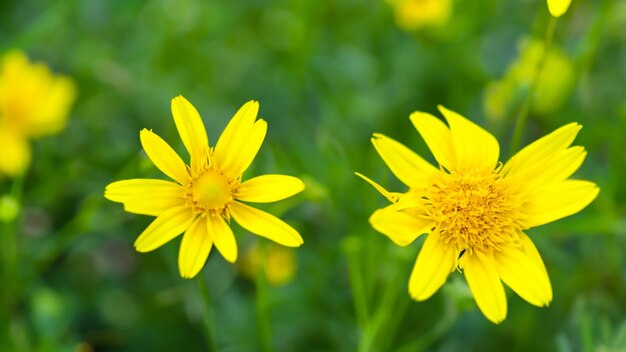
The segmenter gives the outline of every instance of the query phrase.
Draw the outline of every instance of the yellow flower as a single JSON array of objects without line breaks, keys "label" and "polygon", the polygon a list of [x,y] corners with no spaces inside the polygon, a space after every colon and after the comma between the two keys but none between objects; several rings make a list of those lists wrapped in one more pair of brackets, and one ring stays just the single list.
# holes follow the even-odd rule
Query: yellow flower
[{"label": "yellow flower", "polygon": [[[292,249],[274,245],[267,246],[265,265],[265,275],[268,283],[275,286],[280,286],[290,281],[293,277],[296,270],[296,262],[294,253]],[[247,250],[244,255],[241,262],[240,267],[242,274],[251,279],[254,280],[262,264],[262,258],[260,246],[256,242],[252,247]]]},{"label": "yellow flower", "polygon": [[550,14],[555,17],[561,17],[568,9],[571,3],[571,0],[547,0],[547,4]]},{"label": "yellow flower", "polygon": [[590,203],[598,194],[599,188],[592,182],[568,179],[581,165],[586,155],[584,147],[570,146],[582,126],[572,123],[564,126],[524,148],[503,165],[499,161],[499,143],[492,135],[459,114],[440,106],[440,110],[448,122],[449,128],[441,120],[427,113],[415,112],[409,117],[440,165],[436,168],[400,143],[381,134],[374,134],[372,141],[378,153],[397,178],[410,188],[406,193],[392,193],[360,174],[393,204],[374,212],[370,219],[372,227],[387,236],[398,245],[407,246],[422,234],[428,234],[418,256],[409,281],[409,292],[413,299],[420,301],[428,299],[442,286],[451,272],[460,266],[479,308],[490,321],[498,323],[505,319],[508,308],[502,281],[525,300],[536,306],[547,306],[552,300],[551,284],[542,260],[536,248],[524,231],[530,228],[551,222],[578,212]]},{"label": "yellow flower", "polygon": [[441,26],[448,22],[451,14],[452,4],[450,0],[388,0],[393,7],[396,24],[401,28],[407,31],[412,31],[431,26]]},{"label": "yellow flower", "polygon": [[15,176],[23,173],[30,162],[31,152],[28,140],[34,138],[57,133],[62,130],[65,126],[70,107],[74,100],[76,95],[73,81],[68,77],[52,74],[46,65],[39,63],[30,63],[28,59],[22,52],[13,51],[4,55],[0,63],[0,142],[0,173],[11,176]]},{"label": "yellow flower", "polygon": [[240,201],[264,203],[278,201],[296,194],[305,189],[302,181],[295,177],[275,174],[259,176],[242,182],[242,174],[250,165],[257,153],[266,135],[267,124],[263,119],[256,120],[259,107],[258,101],[251,101],[243,105],[231,120],[213,148],[209,146],[205,127],[197,110],[181,95],[172,100],[172,112],[177,129],[190,156],[189,167],[165,141],[151,131],[144,129],[139,134],[144,151],[156,166],[175,182],[156,179],[135,179],[113,182],[105,188],[105,198],[122,203],[127,212],[155,216],[155,220],[142,232],[135,242],[135,249],[140,252],[148,252],[156,249],[184,232],[178,259],[180,273],[183,278],[192,278],[203,268],[213,244],[227,261],[236,262],[238,252],[235,237],[229,225],[231,217],[247,230],[285,246],[298,247],[304,242],[298,232],[280,219],[268,213],[246,205]]}]

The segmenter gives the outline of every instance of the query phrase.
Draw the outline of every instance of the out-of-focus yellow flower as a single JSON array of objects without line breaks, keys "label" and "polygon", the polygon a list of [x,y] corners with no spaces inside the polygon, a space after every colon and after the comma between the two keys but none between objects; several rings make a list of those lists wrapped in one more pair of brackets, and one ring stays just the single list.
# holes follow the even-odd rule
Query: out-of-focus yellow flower
[{"label": "out-of-focus yellow flower", "polygon": [[[494,120],[498,120],[509,114],[511,109],[521,100],[530,87],[537,67],[544,54],[545,46],[542,41],[535,39],[527,39],[520,43],[520,55],[510,66],[502,79],[488,84],[484,95],[483,106],[487,117]],[[531,109],[534,113],[541,115],[547,115],[559,108],[569,96],[574,85],[575,75],[573,62],[557,47],[553,46],[548,52],[532,98]]]},{"label": "out-of-focus yellow flower", "polygon": [[[293,250],[289,248],[268,244],[266,250],[265,274],[268,283],[272,285],[277,286],[287,283],[293,278],[296,270],[296,260]],[[254,280],[258,272],[261,268],[262,253],[259,245],[256,243],[245,252],[240,264],[240,270],[244,276]]]},{"label": "out-of-focus yellow flower", "polygon": [[570,123],[525,147],[504,164],[499,161],[499,143],[493,135],[459,114],[440,106],[448,125],[433,115],[417,111],[411,115],[411,120],[431,151],[439,165],[433,166],[402,144],[382,134],[374,134],[372,141],[376,150],[395,176],[409,188],[405,193],[390,192],[365,176],[358,174],[390,201],[391,205],[375,211],[369,219],[373,228],[387,236],[397,245],[407,246],[423,234],[428,234],[417,257],[409,282],[409,292],[413,299],[420,301],[428,299],[445,283],[449,274],[457,268],[461,268],[478,307],[489,320],[495,323],[503,321],[507,314],[507,303],[503,282],[523,299],[536,306],[547,306],[553,299],[551,283],[539,252],[525,231],[579,212],[596,198],[600,189],[592,182],[569,178],[580,167],[587,154],[581,146],[570,146],[581,128],[577,123]]},{"label": "out-of-focus yellow flower", "polygon": [[237,243],[230,225],[231,217],[244,228],[253,233],[285,246],[299,247],[304,241],[295,229],[275,216],[244,203],[270,203],[290,197],[302,191],[306,187],[301,180],[293,176],[273,174],[259,176],[243,181],[242,174],[251,164],[263,142],[267,131],[267,121],[257,118],[259,104],[255,101],[249,101],[240,108],[228,124],[214,147],[210,147],[203,121],[194,106],[181,95],[172,100],[171,107],[176,127],[190,156],[190,162],[187,166],[176,152],[160,137],[151,131],[144,129],[139,134],[144,150],[155,166],[175,182],[157,179],[133,179],[114,182],[107,186],[104,195],[109,200],[122,203],[127,212],[157,217],[139,236],[135,242],[135,249],[141,253],[155,250],[184,232],[179,254],[179,270],[182,278],[193,278],[203,267],[213,246],[213,244],[228,262],[236,262],[238,254]]},{"label": "out-of-focus yellow flower", "polygon": [[396,24],[401,28],[407,31],[412,31],[427,27],[435,27],[443,25],[447,23],[450,17],[452,9],[452,4],[451,0],[387,0],[393,8]]},{"label": "out-of-focus yellow flower", "polygon": [[68,114],[76,95],[74,83],[71,79],[65,76],[52,74],[47,66],[41,63],[31,63],[23,52],[17,51],[11,51],[4,56],[0,62],[0,173],[12,176],[22,174],[30,162],[31,152],[28,140],[34,138],[57,133],[65,127]]},{"label": "out-of-focus yellow flower", "polygon": [[571,3],[571,0],[547,0],[547,4],[550,14],[555,17],[561,17],[568,9]]}]

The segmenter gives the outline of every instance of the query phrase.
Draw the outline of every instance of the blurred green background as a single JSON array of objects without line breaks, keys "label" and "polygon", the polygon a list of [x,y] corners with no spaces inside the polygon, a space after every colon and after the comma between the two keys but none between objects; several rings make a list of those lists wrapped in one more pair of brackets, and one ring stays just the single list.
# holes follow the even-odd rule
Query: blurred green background
[{"label": "blurred green background", "polygon": [[[152,128],[180,152],[184,151],[169,109],[170,99],[181,93],[198,108],[213,144],[237,108],[251,98],[261,101],[260,116],[268,121],[268,135],[255,162],[244,178],[271,172],[297,175],[307,182],[307,190],[293,199],[264,207],[299,229],[306,243],[294,251],[297,265],[295,276],[287,283],[269,288],[272,342],[275,351],[500,351],[626,351],[626,138],[626,0],[574,0],[569,12],[558,21],[552,48],[560,60],[544,73],[542,93],[534,98],[522,145],[574,120],[584,126],[575,143],[586,147],[590,155],[575,177],[594,181],[602,187],[599,197],[578,215],[529,231],[546,263],[554,291],[554,300],[548,308],[533,307],[508,290],[509,311],[507,319],[497,327],[486,320],[475,306],[461,273],[453,273],[442,290],[426,302],[412,302],[407,291],[408,276],[423,240],[401,249],[369,227],[368,216],[387,202],[352,172],[360,171],[392,190],[404,190],[372,148],[369,139],[373,132],[386,133],[434,161],[407,117],[416,109],[436,114],[437,103],[461,113],[497,135],[506,161],[515,116],[528,89],[528,58],[522,59],[530,37],[542,42],[549,16],[544,0],[453,2],[450,16],[444,23],[406,32],[395,24],[393,5],[383,1],[278,1],[263,0],[229,1],[24,0],[0,2],[0,53],[17,48],[76,80],[79,94],[64,132],[34,142],[33,162],[25,178],[21,213],[16,223],[21,262],[14,275],[0,284],[19,293],[10,317],[2,320],[0,351],[206,351],[202,325],[202,304],[195,281],[180,279],[177,267],[178,239],[149,254],[134,253],[132,243],[152,218],[124,213],[120,205],[103,200],[104,185],[116,180],[143,177],[162,177],[141,151],[139,129]],[[204,269],[215,308],[218,344],[223,351],[260,351],[255,310],[255,283],[213,251]],[[241,252],[261,240],[237,227],[235,231]],[[0,178],[0,194],[9,193],[13,180]]]}]

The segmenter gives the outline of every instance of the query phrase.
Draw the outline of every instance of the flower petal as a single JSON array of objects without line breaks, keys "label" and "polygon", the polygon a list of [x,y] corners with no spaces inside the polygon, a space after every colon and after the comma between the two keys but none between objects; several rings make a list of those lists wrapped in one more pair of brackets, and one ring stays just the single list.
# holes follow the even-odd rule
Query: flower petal
[{"label": "flower petal", "polygon": [[[236,172],[234,165],[238,163],[239,169],[244,162],[240,161],[242,150],[249,154],[253,154],[251,159],[247,162],[246,169],[258,151],[258,147],[251,153],[253,146],[250,139],[256,138],[258,144],[259,135],[262,134],[261,143],[265,135],[262,122],[259,126],[255,122],[259,109],[259,103],[256,101],[249,101],[240,108],[232,118],[219,138],[214,151],[214,158],[218,166],[230,177],[235,177],[240,176]],[[256,125],[256,132],[252,131]]]},{"label": "flower petal", "polygon": [[495,260],[491,255],[485,255],[479,252],[475,252],[470,255],[465,254],[463,271],[470,289],[479,308],[486,318],[492,322],[497,324],[501,322],[506,318],[507,312],[507,302],[504,288],[500,279]]},{"label": "flower petal", "polygon": [[182,160],[174,150],[160,137],[151,131],[144,129],[140,131],[140,137],[143,148],[146,153],[151,160],[163,173],[181,184],[184,184],[188,178],[187,168]]},{"label": "flower petal", "polygon": [[437,106],[448,122],[450,129],[456,157],[455,171],[476,169],[485,170],[493,170],[498,162],[499,154],[499,145],[497,140],[493,135],[471,121],[459,114],[440,105],[441,106]]},{"label": "flower petal", "polygon": [[26,137],[23,137],[17,133],[8,129],[0,127],[0,139],[2,146],[0,149],[0,175],[3,174],[13,177],[23,174],[26,170],[31,160],[31,149]]},{"label": "flower petal", "polygon": [[538,164],[531,168],[535,171],[523,179],[518,179],[525,184],[525,188],[531,192],[539,187],[563,181],[572,175],[582,164],[587,154],[582,146],[576,146],[564,150],[554,155],[553,159],[541,165]]},{"label": "flower petal", "polygon": [[184,197],[184,189],[179,185],[169,181],[157,179],[128,179],[114,182],[106,186],[104,194],[105,198],[115,202],[123,202],[144,196],[149,197],[153,197],[157,196],[167,198]]},{"label": "flower petal", "polygon": [[370,179],[362,174],[357,172],[355,172],[356,175],[361,178],[367,182],[372,186],[380,193],[391,202],[393,203],[397,202],[400,197],[401,193],[387,191],[387,190],[374,181]]},{"label": "flower petal", "polygon": [[388,237],[396,244],[400,246],[406,246],[413,242],[419,236],[430,231],[433,225],[431,221],[425,218],[421,218],[407,214],[403,212],[390,209],[392,206],[375,211],[369,219],[370,223],[375,230],[382,233]]},{"label": "flower petal", "polygon": [[537,265],[536,261],[531,255],[517,248],[504,248],[494,253],[494,258],[497,265],[498,274],[504,283],[506,284],[522,298],[528,302],[539,307],[546,306],[552,301],[552,290],[549,278],[542,266]]},{"label": "flower petal", "polygon": [[599,189],[596,184],[588,181],[576,180],[567,180],[556,184],[552,184],[537,190],[534,194],[534,198],[525,209],[528,216],[525,223],[526,227],[533,227],[545,224],[579,212],[594,200],[599,193]]},{"label": "flower petal", "polygon": [[582,127],[576,123],[571,123],[561,127],[547,135],[539,139],[525,147],[513,156],[503,167],[502,173],[507,175],[507,177],[518,177],[521,179],[526,179],[538,172],[551,160],[553,160],[555,155],[569,147]]},{"label": "flower petal", "polygon": [[426,187],[431,176],[439,171],[429,163],[424,160],[414,152],[402,144],[382,134],[375,133],[371,140],[378,153],[396,177],[406,185],[412,188],[421,189]]},{"label": "flower petal", "polygon": [[238,254],[238,250],[236,240],[231,228],[228,225],[221,216],[209,216],[207,219],[207,232],[209,236],[222,256],[229,262],[233,263],[237,260]]},{"label": "flower petal", "polygon": [[430,114],[418,111],[411,114],[410,118],[414,126],[418,131],[426,143],[434,157],[440,165],[449,170],[452,169],[456,162],[456,157],[451,136],[450,129],[438,118]]},{"label": "flower petal", "polygon": [[197,171],[205,165],[207,159],[208,141],[206,130],[200,115],[193,105],[185,98],[180,95],[171,100],[171,109],[175,124],[183,142],[190,156],[190,163],[193,170]]},{"label": "flower petal", "polygon": [[185,205],[187,201],[183,198],[169,198],[159,197],[158,195],[152,198],[139,198],[128,200],[123,203],[124,207],[124,211],[136,214],[154,216],[159,216],[166,211],[173,208]]},{"label": "flower petal", "polygon": [[571,0],[547,0],[547,3],[550,14],[555,17],[560,17],[564,14],[565,14],[569,7],[571,2]]},{"label": "flower petal", "polygon": [[262,203],[278,201],[292,196],[304,190],[305,185],[299,178],[286,175],[271,174],[255,177],[244,182],[238,187],[234,195],[236,199],[251,202],[257,202]]},{"label": "flower petal", "polygon": [[207,217],[197,217],[195,221],[191,224],[183,236],[179,252],[178,262],[180,275],[184,278],[192,278],[196,276],[204,266],[211,250],[213,242],[207,231]]},{"label": "flower petal", "polygon": [[409,292],[412,298],[418,301],[422,301],[431,297],[445,282],[448,276],[455,266],[458,252],[447,248],[444,243],[440,241],[440,235],[436,232],[432,232],[427,237],[419,253],[409,280]]},{"label": "flower petal", "polygon": [[156,249],[179,235],[187,229],[195,217],[190,208],[186,206],[181,206],[170,209],[159,216],[141,233],[135,242],[135,247],[138,252],[148,252]]},{"label": "flower petal", "polygon": [[547,271],[544,263],[536,247],[528,235],[520,231],[519,236],[523,251],[534,261],[537,266],[541,268],[546,277],[548,277]]},{"label": "flower petal", "polygon": [[232,202],[230,206],[230,212],[234,219],[245,229],[257,235],[264,237],[284,246],[291,247],[299,247],[303,242],[303,240],[298,232],[289,225],[280,219],[268,213],[238,202]]}]

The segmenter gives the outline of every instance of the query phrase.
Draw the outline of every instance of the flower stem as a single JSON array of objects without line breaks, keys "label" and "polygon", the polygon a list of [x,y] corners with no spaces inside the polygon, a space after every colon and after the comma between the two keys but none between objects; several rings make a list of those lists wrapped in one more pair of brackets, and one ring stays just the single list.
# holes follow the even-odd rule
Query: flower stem
[{"label": "flower stem", "polygon": [[205,340],[207,347],[210,351],[218,351],[218,348],[216,339],[215,314],[214,309],[208,288],[206,278],[203,272],[200,272],[197,276],[198,289],[202,298],[204,302],[203,316],[204,324],[205,336]]},{"label": "flower stem", "polygon": [[[9,345],[13,344],[16,348],[21,345],[18,337],[12,334],[11,325],[19,325],[22,320],[15,309],[22,298],[20,283],[18,276],[19,249],[17,242],[17,229],[20,217],[19,211],[13,218],[5,222],[3,226],[2,243],[2,266],[1,270],[3,287],[1,300],[4,308],[0,318],[7,323],[6,330]],[[10,196],[20,209],[21,208],[23,188],[23,178],[19,176],[14,179],[10,192]]]},{"label": "flower stem", "polygon": [[524,100],[520,108],[517,116],[509,151],[509,156],[513,156],[519,148],[524,128],[541,75],[545,62],[553,40],[557,21],[557,17],[550,16],[546,31],[544,38],[544,49],[533,73],[532,80]]},{"label": "flower stem", "polygon": [[257,273],[255,282],[256,286],[256,304],[257,326],[261,349],[263,352],[273,352],[271,332],[271,327],[268,297],[268,287],[266,274],[267,254],[267,243],[264,241],[260,241],[259,246],[260,254],[259,267]]}]

